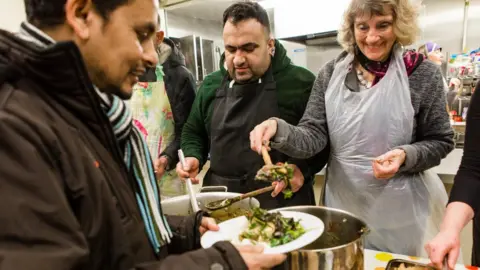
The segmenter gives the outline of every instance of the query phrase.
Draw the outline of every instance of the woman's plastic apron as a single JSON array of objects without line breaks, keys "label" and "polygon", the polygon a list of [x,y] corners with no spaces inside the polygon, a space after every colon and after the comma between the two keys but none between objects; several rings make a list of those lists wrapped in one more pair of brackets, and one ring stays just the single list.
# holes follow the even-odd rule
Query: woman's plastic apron
[{"label": "woman's plastic apron", "polygon": [[[174,128],[175,129],[173,116],[171,107],[165,87],[163,78],[164,76],[162,65],[156,66],[156,74],[157,78],[156,82],[141,82],[135,85],[132,97],[129,102],[133,114],[134,122],[139,129],[145,136],[152,158],[157,158],[175,138]],[[168,172],[165,172],[161,179],[157,179],[160,187],[161,199],[166,199],[171,197],[183,195],[187,193],[185,185],[178,177],[174,169]]]},{"label": "woman's plastic apron", "polygon": [[412,143],[412,135],[415,116],[411,101],[408,78],[402,56],[402,50],[396,46],[387,74],[378,84],[369,89],[358,92],[349,91],[344,84],[349,68],[354,59],[350,54],[336,66],[326,93],[325,103],[331,149],[331,159],[328,165],[325,201],[327,206],[346,210],[358,216],[369,225],[371,232],[366,239],[366,248],[414,256],[425,256],[424,247],[425,242],[433,238],[438,231],[447,199],[445,188],[437,175],[429,171],[412,174],[398,174],[390,180],[378,180],[373,175],[372,163],[373,159],[399,146]]}]

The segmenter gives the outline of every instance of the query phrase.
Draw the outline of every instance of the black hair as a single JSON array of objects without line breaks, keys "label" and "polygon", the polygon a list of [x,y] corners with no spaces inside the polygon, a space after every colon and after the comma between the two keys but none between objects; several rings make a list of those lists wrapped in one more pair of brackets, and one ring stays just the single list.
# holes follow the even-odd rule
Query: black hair
[{"label": "black hair", "polygon": [[[65,22],[65,7],[67,0],[24,0],[27,18],[27,21],[40,28],[47,28],[59,25]],[[130,2],[132,0],[91,0],[95,9],[104,19],[108,19],[109,14],[117,8]]]},{"label": "black hair", "polygon": [[259,4],[255,2],[247,1],[239,2],[232,5],[225,10],[223,14],[223,27],[229,21],[235,25],[240,22],[250,19],[254,19],[266,28],[267,34],[270,34],[270,23],[268,15],[265,9]]}]

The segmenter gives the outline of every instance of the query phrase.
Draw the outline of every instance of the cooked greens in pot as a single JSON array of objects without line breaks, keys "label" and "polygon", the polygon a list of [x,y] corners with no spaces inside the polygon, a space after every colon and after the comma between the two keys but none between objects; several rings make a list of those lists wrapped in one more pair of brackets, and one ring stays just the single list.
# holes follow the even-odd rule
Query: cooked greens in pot
[{"label": "cooked greens in pot", "polygon": [[222,209],[214,211],[210,213],[210,217],[214,218],[217,223],[220,223],[227,220],[232,219],[236,217],[250,215],[251,211],[246,209],[240,208],[231,208],[227,207]]},{"label": "cooked greens in pot", "polygon": [[284,182],[286,187],[283,191],[285,199],[291,198],[293,195],[290,182],[293,178],[294,170],[288,163],[278,163],[275,165],[266,165],[261,169],[257,173],[255,179],[262,181],[273,182],[277,181],[280,182]]},{"label": "cooked greens in pot", "polygon": [[305,229],[300,225],[299,221],[296,221],[292,218],[287,218],[282,216],[281,213],[270,213],[263,209],[259,208],[254,208],[252,213],[247,216],[249,223],[249,227],[239,237],[240,242],[247,239],[254,243],[261,242],[266,243],[273,247],[286,244],[296,239],[305,233]]},{"label": "cooked greens in pot", "polygon": [[404,266],[406,265],[402,263],[398,268],[395,269],[398,270],[430,270],[429,268],[420,266]]}]

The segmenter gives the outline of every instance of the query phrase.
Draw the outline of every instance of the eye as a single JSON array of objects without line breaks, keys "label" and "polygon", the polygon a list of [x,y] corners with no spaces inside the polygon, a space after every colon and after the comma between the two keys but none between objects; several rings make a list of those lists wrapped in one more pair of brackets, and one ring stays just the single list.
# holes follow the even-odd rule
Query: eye
[{"label": "eye", "polygon": [[149,37],[150,36],[148,32],[144,31],[136,31],[136,34],[139,41],[142,42],[146,41]]},{"label": "eye", "polygon": [[232,54],[236,52],[237,48],[236,47],[232,47],[228,46],[225,48],[227,52],[232,53]]},{"label": "eye", "polygon": [[249,53],[253,52],[256,48],[256,47],[253,43],[252,45],[248,45],[242,48],[245,52]]},{"label": "eye", "polygon": [[383,23],[382,23],[377,26],[379,29],[384,29],[388,28],[391,24],[387,22]]},{"label": "eye", "polygon": [[361,31],[366,31],[368,30],[368,26],[364,24],[359,24],[358,26],[357,24],[357,29]]}]

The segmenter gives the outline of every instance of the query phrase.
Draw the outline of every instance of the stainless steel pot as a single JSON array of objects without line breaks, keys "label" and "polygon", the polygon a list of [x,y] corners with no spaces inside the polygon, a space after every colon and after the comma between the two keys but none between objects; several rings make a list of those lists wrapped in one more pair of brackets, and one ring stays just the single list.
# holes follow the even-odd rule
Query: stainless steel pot
[{"label": "stainless steel pot", "polygon": [[286,211],[297,211],[311,214],[321,219],[325,225],[325,230],[321,237],[301,250],[290,253],[286,262],[275,269],[292,270],[364,270],[364,235],[369,232],[366,223],[348,212],[332,208],[316,206],[296,206],[278,209]]},{"label": "stainless steel pot", "polygon": [[[222,199],[235,197],[241,195],[240,193],[227,192],[227,187],[222,186],[204,187],[196,195],[197,200],[201,209],[206,211],[204,205],[210,202]],[[182,196],[174,197],[161,202],[163,213],[167,215],[173,215],[186,216],[192,213],[189,195],[184,195]],[[254,198],[248,198],[235,203],[225,209],[222,209],[209,213],[214,216],[221,216],[229,212],[233,212],[238,209],[250,210],[255,207],[259,207],[260,205],[259,201]],[[224,190],[220,192],[217,190]]]}]

